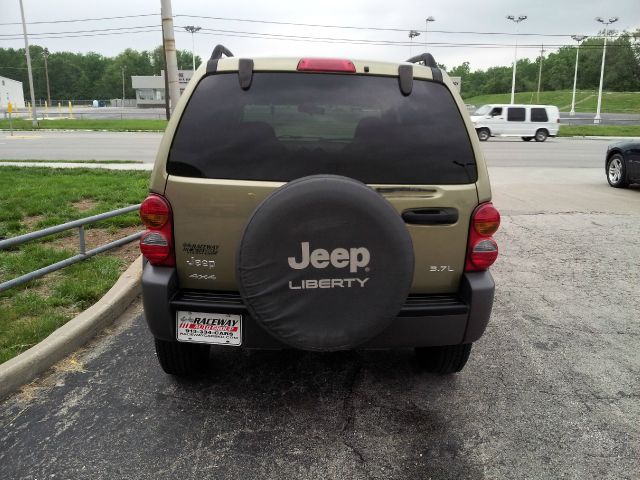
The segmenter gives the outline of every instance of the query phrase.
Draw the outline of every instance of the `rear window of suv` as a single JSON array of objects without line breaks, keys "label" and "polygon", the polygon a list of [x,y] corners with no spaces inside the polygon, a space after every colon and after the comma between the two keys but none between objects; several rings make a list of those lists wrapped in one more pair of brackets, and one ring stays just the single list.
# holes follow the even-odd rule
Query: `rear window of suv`
[{"label": "rear window of suv", "polygon": [[415,80],[411,95],[403,97],[398,84],[398,78],[332,74],[255,72],[250,89],[245,91],[240,88],[237,73],[219,74],[203,78],[195,90],[182,116],[172,144],[167,165],[167,172],[174,175],[218,179],[257,180],[282,182],[309,175],[320,174],[344,175],[371,184],[462,184],[475,182],[477,178],[475,159],[465,124],[449,91],[439,83]]}]

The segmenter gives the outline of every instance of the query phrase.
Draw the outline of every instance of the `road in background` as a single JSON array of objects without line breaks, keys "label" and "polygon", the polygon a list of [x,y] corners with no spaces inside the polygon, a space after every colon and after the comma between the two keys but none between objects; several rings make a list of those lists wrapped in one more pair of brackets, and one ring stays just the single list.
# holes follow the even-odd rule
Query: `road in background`
[{"label": "road in background", "polygon": [[[116,120],[129,119],[166,119],[166,113],[164,108],[143,108],[121,107],[83,107],[73,107],[74,117],[80,119],[112,119]],[[601,125],[640,125],[640,114],[615,113],[601,113]],[[568,124],[588,125],[593,124],[593,119],[596,113],[575,113],[574,117],[567,112],[561,112],[561,123]],[[67,108],[62,108],[60,113],[58,113],[57,107],[49,109],[48,119],[65,118],[69,116]],[[17,116],[27,118],[29,113],[23,112]],[[43,107],[39,107],[38,111],[40,115],[44,114]]]},{"label": "road in background", "polygon": [[492,140],[482,145],[487,153],[496,206],[503,212],[502,225],[496,237],[502,253],[492,270],[497,286],[493,315],[484,337],[474,345],[467,368],[458,375],[442,377],[419,372],[410,351],[341,352],[324,354],[292,351],[256,352],[219,348],[212,352],[209,375],[193,380],[177,380],[162,373],[156,360],[153,343],[137,305],[110,332],[72,359],[61,363],[54,373],[0,404],[0,478],[127,478],[148,479],[171,478],[270,478],[429,479],[562,478],[637,479],[640,471],[640,362],[637,287],[640,283],[640,188],[614,189],[606,184],[602,157],[606,141],[554,140],[544,144]]},{"label": "road in background", "polygon": [[86,131],[51,131],[41,130],[36,132],[17,132],[11,137],[8,132],[0,132],[0,160],[7,159],[27,160],[31,159],[54,160],[133,160],[153,163],[163,133],[151,132],[108,132]]},{"label": "road in background", "polygon": [[[65,131],[61,132],[40,131],[36,132],[19,132],[13,138],[6,132],[0,132],[0,160],[5,159],[80,160],[134,160],[152,163],[154,159],[163,134],[151,132],[109,132]],[[550,138],[545,142],[524,142],[519,139],[491,139],[481,144],[489,166],[499,166],[602,167],[607,145],[617,140],[603,139]]]}]

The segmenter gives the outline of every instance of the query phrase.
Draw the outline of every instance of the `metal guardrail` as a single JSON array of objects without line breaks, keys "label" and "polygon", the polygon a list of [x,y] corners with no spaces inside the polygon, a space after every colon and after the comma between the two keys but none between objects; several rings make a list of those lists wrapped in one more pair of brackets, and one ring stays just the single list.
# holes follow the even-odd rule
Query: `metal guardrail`
[{"label": "metal guardrail", "polygon": [[95,255],[126,244],[136,240],[141,236],[143,232],[138,232],[100,246],[90,250],[86,250],[84,226],[89,224],[139,210],[140,204],[130,206],[76,220],[15,237],[0,241],[0,250],[23,244],[27,242],[75,228],[79,228],[79,254],[7,281],[0,284],[0,292],[43,276],[47,274],[91,257]]}]

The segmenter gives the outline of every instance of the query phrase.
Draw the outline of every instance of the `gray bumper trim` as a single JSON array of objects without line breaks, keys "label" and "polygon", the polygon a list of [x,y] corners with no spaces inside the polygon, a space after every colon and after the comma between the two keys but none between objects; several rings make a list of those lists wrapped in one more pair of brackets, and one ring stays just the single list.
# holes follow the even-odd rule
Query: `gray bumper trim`
[{"label": "gray bumper trim", "polygon": [[[362,348],[379,348],[448,345],[473,342],[482,336],[491,315],[495,285],[490,272],[475,272],[464,274],[461,283],[460,296],[465,305],[461,308],[447,304],[433,307],[437,310],[429,315],[412,313],[409,302],[390,326],[378,336],[362,345]],[[197,311],[225,311],[243,314],[243,346],[247,348],[287,348],[264,330],[249,314],[236,296],[231,295],[225,300],[225,294],[218,295],[202,292],[203,297],[207,297],[208,302],[198,300],[196,295],[176,295],[178,291],[177,273],[175,268],[154,266],[147,264],[144,268],[142,279],[142,289],[145,318],[154,337],[168,341],[175,341],[175,308]]]}]

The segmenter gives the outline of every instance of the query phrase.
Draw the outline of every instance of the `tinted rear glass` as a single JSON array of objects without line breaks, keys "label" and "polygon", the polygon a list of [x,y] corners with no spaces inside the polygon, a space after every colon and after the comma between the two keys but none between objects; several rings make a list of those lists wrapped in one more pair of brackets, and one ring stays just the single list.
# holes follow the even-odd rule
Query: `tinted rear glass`
[{"label": "tinted rear glass", "polygon": [[508,108],[508,113],[507,120],[510,121],[525,121],[525,108],[515,107],[516,108],[512,107]]},{"label": "tinted rear glass", "polygon": [[236,72],[205,77],[196,88],[182,117],[171,147],[167,168],[169,174],[206,178],[284,181],[315,174],[337,174],[376,184],[458,184],[475,182],[477,177],[474,155],[464,122],[449,91],[439,83],[415,80],[411,96],[404,97],[400,91],[397,78],[331,74],[295,73],[255,73],[249,91],[241,90]]},{"label": "tinted rear glass", "polygon": [[547,122],[548,118],[547,113],[545,108],[531,108],[531,121],[534,122]]}]

